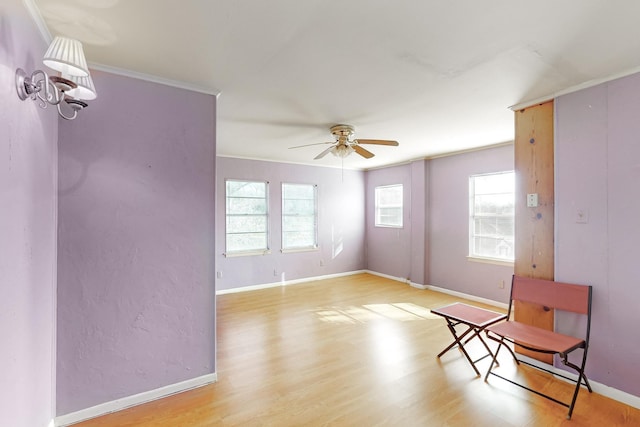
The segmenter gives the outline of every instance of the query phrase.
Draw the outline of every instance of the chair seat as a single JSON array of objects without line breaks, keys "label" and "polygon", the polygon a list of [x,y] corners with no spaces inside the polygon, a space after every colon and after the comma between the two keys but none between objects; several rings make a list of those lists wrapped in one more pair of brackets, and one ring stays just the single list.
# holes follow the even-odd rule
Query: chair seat
[{"label": "chair seat", "polygon": [[508,321],[492,325],[485,329],[498,335],[537,349],[553,351],[557,353],[566,353],[580,347],[584,347],[585,343],[583,339],[565,335],[515,321]]}]

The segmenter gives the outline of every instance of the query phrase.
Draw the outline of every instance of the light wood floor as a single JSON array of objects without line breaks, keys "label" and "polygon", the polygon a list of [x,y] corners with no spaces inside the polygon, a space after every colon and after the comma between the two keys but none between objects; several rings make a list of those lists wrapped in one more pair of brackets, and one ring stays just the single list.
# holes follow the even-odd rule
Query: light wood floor
[{"label": "light wood floor", "polygon": [[[565,420],[567,409],[492,376],[487,383],[477,376],[457,348],[438,359],[435,355],[452,340],[443,320],[428,310],[460,299],[435,292],[415,289],[403,284],[371,275],[364,274],[336,279],[256,291],[218,296],[218,336],[217,383],[82,423],[76,427],[132,426],[143,427],[264,426],[518,426],[591,426],[640,425],[640,411],[586,390],[580,392],[572,420]],[[567,400],[573,386],[527,367],[515,368],[507,352],[501,354],[501,370]],[[469,343],[471,355],[481,355],[481,346]],[[485,372],[489,362],[487,358],[478,363],[481,372]]]}]

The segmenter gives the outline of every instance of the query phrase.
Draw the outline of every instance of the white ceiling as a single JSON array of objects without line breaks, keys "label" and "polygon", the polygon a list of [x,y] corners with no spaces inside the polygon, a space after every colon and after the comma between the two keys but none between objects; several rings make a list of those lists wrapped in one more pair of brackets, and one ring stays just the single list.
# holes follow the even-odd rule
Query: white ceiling
[{"label": "white ceiling", "polygon": [[355,125],[357,138],[398,140],[400,147],[366,146],[377,155],[368,161],[354,154],[344,160],[344,168],[368,168],[506,142],[513,139],[513,114],[507,107],[551,95],[578,85],[640,70],[640,2],[625,0],[436,0],[33,0],[52,35],[64,35],[82,40],[89,63],[151,76],[210,93],[218,93],[218,155],[333,166],[340,166],[341,160],[330,155],[316,162],[312,158],[326,147],[315,146],[290,150],[290,146],[332,141],[328,128],[335,123]]}]

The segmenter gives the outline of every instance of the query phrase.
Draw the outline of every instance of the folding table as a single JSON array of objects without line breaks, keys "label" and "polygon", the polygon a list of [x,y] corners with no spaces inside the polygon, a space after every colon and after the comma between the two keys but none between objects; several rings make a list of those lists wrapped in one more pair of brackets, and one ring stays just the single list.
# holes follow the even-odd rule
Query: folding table
[{"label": "folding table", "polygon": [[[480,373],[476,367],[475,363],[489,356],[493,356],[492,352],[480,334],[480,332],[488,326],[506,319],[507,315],[480,308],[462,303],[454,303],[446,306],[431,310],[432,313],[443,317],[447,322],[447,326],[454,338],[453,342],[437,355],[438,358],[457,345],[470,363],[479,377]],[[482,343],[489,353],[478,359],[473,361],[463,346],[476,336]],[[461,324],[467,326],[467,328],[460,336],[454,327]],[[462,340],[470,334],[472,335],[463,342]]]}]

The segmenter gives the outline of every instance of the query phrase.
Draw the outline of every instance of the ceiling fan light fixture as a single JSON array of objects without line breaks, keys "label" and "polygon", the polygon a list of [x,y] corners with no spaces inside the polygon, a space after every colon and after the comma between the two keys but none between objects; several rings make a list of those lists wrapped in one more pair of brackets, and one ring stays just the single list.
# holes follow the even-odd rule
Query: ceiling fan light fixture
[{"label": "ceiling fan light fixture", "polygon": [[354,148],[350,145],[345,145],[338,145],[332,148],[331,151],[332,154],[337,157],[344,158],[351,154],[354,150]]}]

